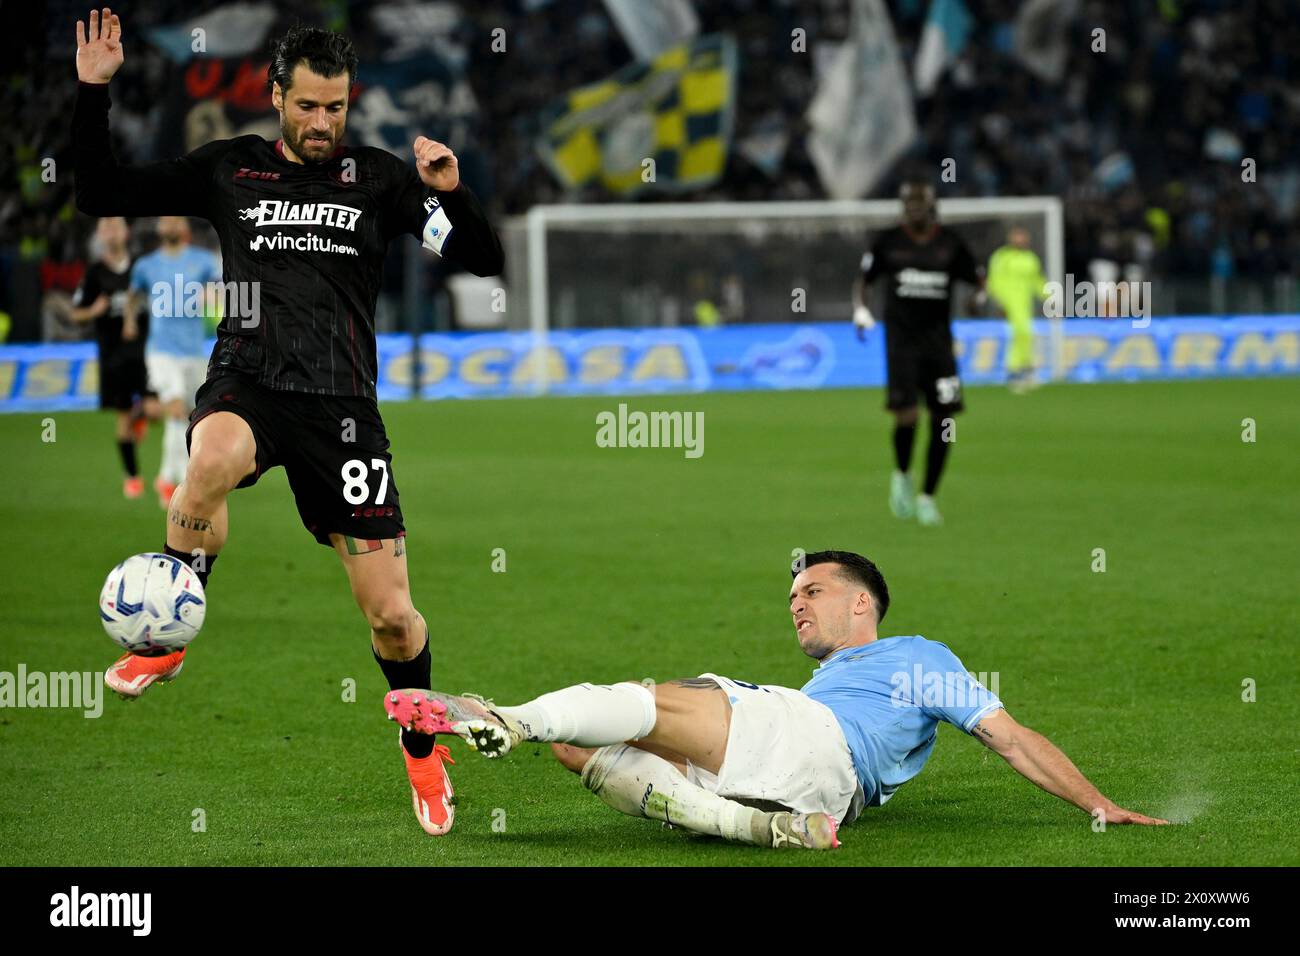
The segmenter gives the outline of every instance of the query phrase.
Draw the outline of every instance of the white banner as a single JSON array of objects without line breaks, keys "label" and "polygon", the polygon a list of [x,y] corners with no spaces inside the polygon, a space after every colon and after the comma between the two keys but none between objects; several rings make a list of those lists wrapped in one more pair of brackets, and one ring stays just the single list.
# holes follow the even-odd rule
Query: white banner
[{"label": "white banner", "polygon": [[691,0],[604,0],[605,7],[638,61],[649,61],[665,50],[695,38],[699,32],[699,23]]},{"label": "white banner", "polygon": [[187,22],[148,29],[149,40],[176,62],[186,63],[196,55],[218,58],[238,57],[253,52],[262,46],[277,14],[273,4],[238,2],[221,6],[194,17]]},{"label": "white banner", "polygon": [[807,148],[827,193],[838,200],[865,197],[911,145],[917,135],[910,81],[901,58],[891,21],[882,0],[854,0],[851,39],[840,47],[822,78],[806,115],[810,128]]},{"label": "white banner", "polygon": [[1027,0],[1017,15],[1014,27],[1014,47],[1016,56],[1025,67],[1043,80],[1054,83],[1062,81],[1066,65],[1068,29],[1078,10],[1078,0]]}]

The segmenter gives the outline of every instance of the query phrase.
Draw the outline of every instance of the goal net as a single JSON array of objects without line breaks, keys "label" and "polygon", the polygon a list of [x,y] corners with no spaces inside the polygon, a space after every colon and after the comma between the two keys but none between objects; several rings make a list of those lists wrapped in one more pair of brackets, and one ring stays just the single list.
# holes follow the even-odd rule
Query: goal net
[{"label": "goal net", "polygon": [[[511,271],[509,328],[531,331],[542,340],[551,329],[651,328],[721,324],[850,321],[851,289],[862,256],[878,232],[897,223],[901,204],[892,200],[799,202],[543,205],[510,222],[504,231]],[[985,264],[1013,226],[1025,227],[1049,280],[1063,281],[1064,241],[1061,201],[1055,197],[940,199],[939,220],[964,236],[978,261]],[[1061,334],[1057,319],[1046,350],[1052,367],[1057,369]],[[953,317],[965,317],[966,290],[956,289]]]}]

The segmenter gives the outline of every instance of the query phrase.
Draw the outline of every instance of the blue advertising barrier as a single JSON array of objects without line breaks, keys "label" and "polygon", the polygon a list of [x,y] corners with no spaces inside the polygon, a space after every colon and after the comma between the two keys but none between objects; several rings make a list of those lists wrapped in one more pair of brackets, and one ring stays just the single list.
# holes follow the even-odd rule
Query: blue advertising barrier
[{"label": "blue advertising barrier", "polygon": [[[710,329],[670,329],[553,331],[542,349],[528,332],[426,334],[419,337],[418,394],[427,399],[523,396],[538,394],[543,371],[548,395],[619,395],[716,390],[774,390],[831,387],[880,387],[884,381],[883,333],[877,328],[860,344],[850,323],[743,325]],[[1062,361],[1066,381],[1080,382],[1300,375],[1300,315],[1157,318],[1141,329],[1127,319],[1071,319],[1065,321]],[[0,412],[51,411],[97,407],[98,365],[94,343],[0,346]],[[1002,383],[1008,326],[998,319],[954,322],[961,377],[969,385]],[[378,392],[381,400],[403,400],[412,396],[418,365],[409,335],[380,335]],[[1047,367],[1048,323],[1038,323],[1039,367]]]}]

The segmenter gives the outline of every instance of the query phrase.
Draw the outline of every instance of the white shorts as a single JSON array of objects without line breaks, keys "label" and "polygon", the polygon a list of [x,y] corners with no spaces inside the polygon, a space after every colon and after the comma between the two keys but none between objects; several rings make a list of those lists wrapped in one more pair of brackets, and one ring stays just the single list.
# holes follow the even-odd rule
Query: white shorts
[{"label": "white shorts", "polygon": [[195,394],[206,378],[207,357],[187,357],[158,352],[146,352],[146,361],[150,389],[156,393],[160,401],[167,402],[182,399],[192,408]]},{"label": "white shorts", "polygon": [[708,673],[699,676],[714,680],[728,695],[733,709],[725,756],[717,776],[688,762],[688,779],[699,787],[740,802],[775,803],[800,813],[825,812],[841,824],[853,820],[862,808],[862,796],[848,745],[836,718],[829,708],[794,689],[770,685],[755,685]]}]

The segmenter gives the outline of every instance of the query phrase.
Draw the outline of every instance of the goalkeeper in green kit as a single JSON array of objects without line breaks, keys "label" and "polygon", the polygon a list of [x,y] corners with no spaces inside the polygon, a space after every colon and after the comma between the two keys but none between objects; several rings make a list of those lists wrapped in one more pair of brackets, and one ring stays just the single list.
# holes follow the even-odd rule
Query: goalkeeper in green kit
[{"label": "goalkeeper in green kit", "polygon": [[1009,230],[1007,244],[996,250],[989,261],[986,290],[1003,309],[1010,327],[1006,364],[1009,389],[1020,395],[1035,387],[1035,347],[1032,322],[1037,312],[1037,301],[1045,296],[1045,282],[1039,258],[1029,247],[1030,239],[1028,231],[1020,227]]}]

